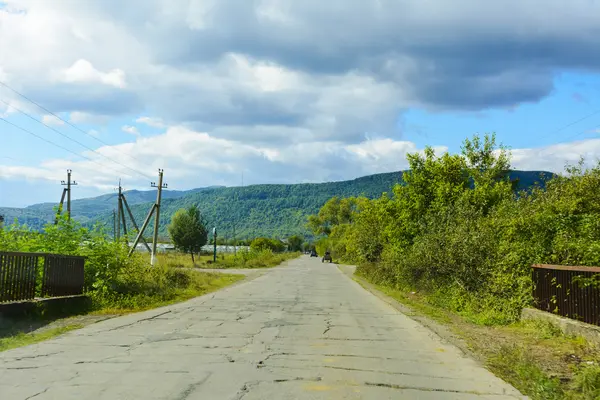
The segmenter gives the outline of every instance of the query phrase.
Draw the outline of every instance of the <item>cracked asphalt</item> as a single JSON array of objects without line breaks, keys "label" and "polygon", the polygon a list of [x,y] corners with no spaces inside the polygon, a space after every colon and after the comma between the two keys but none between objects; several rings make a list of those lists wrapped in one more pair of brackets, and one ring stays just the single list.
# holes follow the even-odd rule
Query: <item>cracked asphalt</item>
[{"label": "cracked asphalt", "polygon": [[342,273],[336,266],[303,256],[254,279],[184,303],[103,321],[39,344],[0,353],[0,400],[88,399],[249,400],[262,399],[513,399],[526,397],[428,330],[368,292]]}]

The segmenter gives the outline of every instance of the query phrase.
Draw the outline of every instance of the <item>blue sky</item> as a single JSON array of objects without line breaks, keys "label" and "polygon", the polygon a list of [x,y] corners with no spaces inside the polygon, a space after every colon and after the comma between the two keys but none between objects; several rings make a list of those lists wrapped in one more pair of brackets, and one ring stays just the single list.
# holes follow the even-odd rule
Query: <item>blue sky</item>
[{"label": "blue sky", "polygon": [[421,146],[439,143],[447,144],[451,152],[460,151],[461,139],[475,133],[496,132],[499,141],[513,148],[544,147],[559,143],[600,137],[600,120],[600,79],[597,75],[569,73],[558,77],[555,81],[555,88],[551,94],[537,102],[520,104],[513,109],[492,109],[473,112],[445,112],[433,113],[417,109],[409,111],[405,117],[408,128],[404,138],[413,141]]},{"label": "blue sky", "polygon": [[[430,145],[441,151],[459,152],[462,140],[476,133],[496,132],[498,139],[513,149],[514,168],[561,171],[565,163],[574,163],[583,155],[592,166],[600,154],[600,56],[596,56],[600,39],[600,5],[591,0],[547,1],[543,10],[535,0],[488,2],[458,0],[452,6],[428,1],[392,0],[348,2],[333,0],[326,6],[317,1],[264,0],[240,3],[234,0],[166,2],[159,0],[121,4],[114,1],[49,2],[41,0],[10,0],[0,3],[0,81],[69,122],[61,122],[20,95],[0,85],[0,117],[68,150],[60,149],[0,120],[0,206],[21,206],[59,199],[60,183],[69,167],[79,184],[72,193],[75,198],[98,195],[114,189],[120,177],[128,189],[147,189],[158,168],[163,168],[170,188],[183,189],[213,185],[240,185],[243,172],[245,184],[311,182],[345,179],[406,168],[406,155]],[[17,108],[50,125],[52,130],[21,114]]]}]

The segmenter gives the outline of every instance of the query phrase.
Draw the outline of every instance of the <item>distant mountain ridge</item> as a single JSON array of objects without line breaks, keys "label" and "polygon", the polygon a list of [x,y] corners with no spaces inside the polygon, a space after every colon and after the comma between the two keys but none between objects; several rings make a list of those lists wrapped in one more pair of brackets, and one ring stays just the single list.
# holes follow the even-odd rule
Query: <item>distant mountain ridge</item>
[{"label": "distant mountain ridge", "polygon": [[[0,207],[0,215],[4,215],[6,223],[12,223],[16,217],[20,223],[26,224],[35,229],[39,229],[46,223],[54,219],[55,213],[54,209],[58,206],[58,202],[55,203],[48,202],[36,204],[22,208],[6,207]],[[101,215],[107,213],[112,213],[112,210],[116,208],[118,194],[115,192],[94,197],[74,200],[71,203],[71,211],[74,218],[84,224],[95,220]],[[135,190],[124,191],[128,204],[131,206],[143,203],[153,202],[156,198],[156,190],[145,191]],[[164,190],[162,195],[163,199],[169,199],[181,197],[186,195],[208,189],[220,188],[224,186],[212,186],[210,187],[193,189],[184,191],[168,190]]]},{"label": "distant mountain ridge", "polygon": [[[370,198],[380,197],[383,192],[390,192],[394,185],[402,182],[402,171],[370,175],[346,181],[318,183],[288,184],[264,184],[241,187],[213,187],[194,189],[186,191],[163,191],[163,200],[161,209],[160,228],[161,235],[167,236],[166,228],[173,213],[180,208],[194,204],[198,205],[209,227],[216,226],[221,236],[231,238],[235,235],[238,238],[250,238],[260,236],[287,237],[293,234],[309,235],[304,225],[307,215],[316,213],[327,200],[334,196],[344,197],[363,196]],[[116,193],[72,201],[72,213],[74,218],[87,226],[99,222],[112,230],[113,219],[112,210],[116,208],[117,196]],[[26,223],[34,229],[39,229],[54,218],[53,208],[57,204],[43,203],[20,209],[12,208],[0,208],[0,215],[5,215],[6,222],[10,223],[16,218],[22,223]],[[156,196],[156,191],[126,191],[126,197],[138,224],[142,222]],[[542,171],[522,171],[514,170],[509,173],[510,179],[518,181],[517,190],[528,189],[536,183],[552,177],[553,173]]]}]

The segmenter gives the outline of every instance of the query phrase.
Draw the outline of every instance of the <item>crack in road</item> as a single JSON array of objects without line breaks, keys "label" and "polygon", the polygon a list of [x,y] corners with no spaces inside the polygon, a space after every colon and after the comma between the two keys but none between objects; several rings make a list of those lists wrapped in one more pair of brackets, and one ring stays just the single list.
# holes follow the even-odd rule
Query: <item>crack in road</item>
[{"label": "crack in road", "polygon": [[48,387],[43,390],[33,395],[26,398],[25,400],[29,400],[48,391],[51,388],[49,387]]},{"label": "crack in road", "polygon": [[33,355],[34,356],[23,356],[11,359],[7,359],[7,361],[20,361],[29,359],[33,359],[51,356],[54,355],[64,353],[64,351],[59,351],[57,352],[49,353]]},{"label": "crack in road", "polygon": [[128,324],[126,324],[106,330],[99,332],[109,332],[121,329],[138,324],[142,322],[149,321],[156,319],[161,316],[164,315],[168,314],[172,312],[172,310],[168,310],[166,311],[161,313],[153,316],[151,317],[140,319]]},{"label": "crack in road", "polygon": [[239,389],[233,397],[232,400],[242,400],[242,398],[248,394],[253,387],[261,383],[262,383],[262,381],[256,380],[254,381],[250,381],[243,383],[242,387]]},{"label": "crack in road", "polygon": [[204,378],[194,383],[189,385],[185,390],[176,397],[175,396],[174,400],[186,400],[197,388],[203,384],[211,377],[213,373],[209,372]]},{"label": "crack in road", "polygon": [[326,335],[332,327],[332,322],[331,318],[328,318],[325,320],[326,324],[326,328],[323,332],[323,335]]},{"label": "crack in road", "polygon": [[[252,398],[314,398],[335,392],[366,399],[403,396],[418,398],[428,392],[434,397],[444,392],[457,399],[476,394],[500,395],[502,399],[518,398],[518,392],[470,360],[463,359],[449,346],[442,346],[429,331],[399,312],[391,312],[389,307],[346,277],[340,278],[337,269],[327,269],[305,257],[250,283],[240,285],[216,296],[203,297],[138,316],[124,316],[62,339],[58,343],[42,344],[5,355],[0,370],[0,392],[9,387],[15,400],[40,400],[50,397],[120,398],[124,396],[153,397],[175,400],[191,400],[195,398],[245,400]],[[34,375],[41,386],[29,386]],[[24,371],[3,373],[8,369]]]},{"label": "crack in road", "polygon": [[415,390],[431,392],[455,393],[462,394],[487,395],[498,395],[498,393],[488,392],[470,391],[447,389],[430,388],[415,386],[384,383],[364,382],[363,385],[365,386],[382,387],[400,390]]}]

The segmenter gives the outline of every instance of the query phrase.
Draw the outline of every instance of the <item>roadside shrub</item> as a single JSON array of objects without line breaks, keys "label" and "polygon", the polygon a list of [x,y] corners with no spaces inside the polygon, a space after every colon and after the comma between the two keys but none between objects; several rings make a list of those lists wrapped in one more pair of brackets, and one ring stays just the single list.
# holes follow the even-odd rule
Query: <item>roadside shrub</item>
[{"label": "roadside shrub", "polygon": [[[464,142],[462,154],[438,156],[430,147],[420,154],[408,154],[410,170],[404,174],[404,184],[394,187],[392,195],[383,194],[381,198],[373,200],[342,199],[334,198],[323,206],[318,215],[309,218],[309,225],[315,234],[327,234],[317,244],[317,249],[330,248],[347,260],[358,264],[358,273],[377,283],[404,290],[417,290],[426,294],[429,301],[464,315],[481,324],[507,324],[518,320],[522,309],[532,302],[531,265],[535,263],[574,265],[600,265],[600,182],[600,162],[596,167],[585,170],[582,163],[576,166],[567,166],[565,175],[556,177],[521,193],[514,192],[517,182],[511,182],[505,177],[510,165],[510,154],[504,147],[496,145],[494,135],[487,135],[482,139],[477,136]],[[342,210],[341,204],[352,204],[356,206]]]},{"label": "roadside shrub", "polygon": [[286,250],[286,245],[279,240],[261,237],[262,238],[257,238],[252,241],[250,245],[250,249],[254,251],[269,250],[273,252],[282,252]]}]

